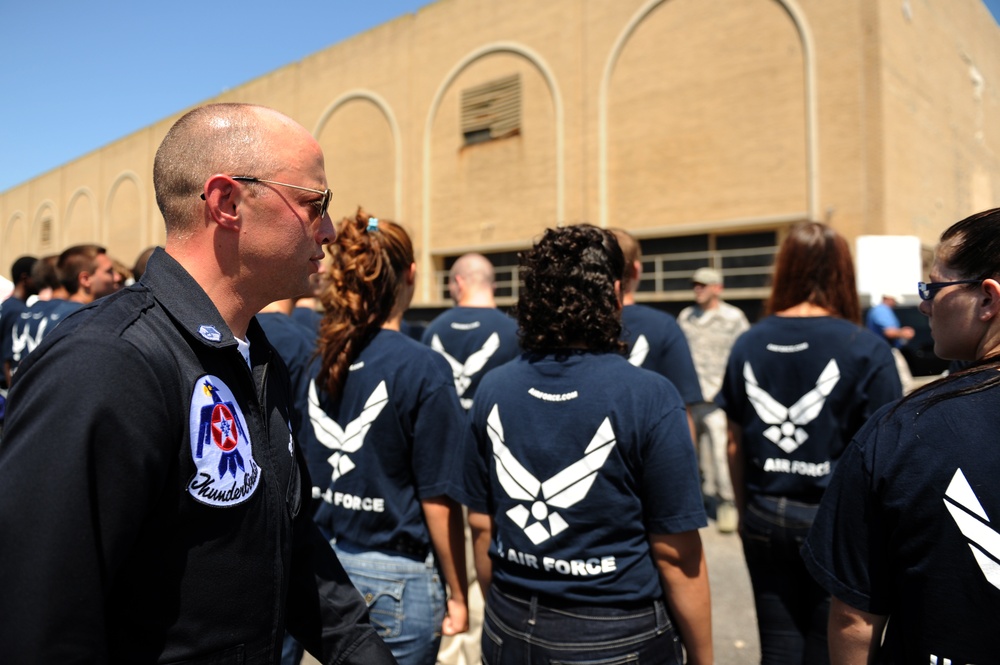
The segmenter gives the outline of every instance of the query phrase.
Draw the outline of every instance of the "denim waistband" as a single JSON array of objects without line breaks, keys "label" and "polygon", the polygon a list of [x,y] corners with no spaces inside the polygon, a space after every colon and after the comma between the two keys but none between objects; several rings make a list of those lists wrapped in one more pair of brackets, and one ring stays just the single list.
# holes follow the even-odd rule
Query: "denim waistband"
[{"label": "denim waistband", "polygon": [[818,509],[819,502],[795,500],[782,496],[775,496],[760,494],[750,494],[747,498],[747,505],[758,507],[772,512],[789,510],[799,510],[806,511]]},{"label": "denim waistband", "polygon": [[358,554],[371,551],[378,551],[386,554],[402,556],[415,561],[424,562],[432,553],[431,546],[401,534],[393,539],[387,546],[375,548],[361,546],[341,540],[331,539],[331,543],[336,541],[337,547],[348,553]]},{"label": "denim waistband", "polygon": [[586,611],[598,608],[606,608],[628,612],[647,610],[656,611],[658,602],[663,599],[651,600],[641,600],[609,603],[595,602],[591,604],[567,600],[558,596],[530,591],[498,582],[494,582],[491,588],[513,601],[563,611]]}]

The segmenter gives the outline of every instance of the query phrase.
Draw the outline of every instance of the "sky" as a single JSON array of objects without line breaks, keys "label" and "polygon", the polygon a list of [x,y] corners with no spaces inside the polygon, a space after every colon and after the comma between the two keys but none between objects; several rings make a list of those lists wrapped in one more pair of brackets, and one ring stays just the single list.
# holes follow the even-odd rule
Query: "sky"
[{"label": "sky", "polygon": [[[145,0],[0,0],[0,177],[0,193],[173,114],[406,13],[414,12],[434,0],[315,0],[291,2],[176,0],[155,3]],[[995,18],[1000,15],[1000,0],[985,0]]]},{"label": "sky", "polygon": [[321,0],[283,1],[237,0],[225,2],[200,0],[0,0],[0,193],[173,114],[428,4],[434,0]]}]

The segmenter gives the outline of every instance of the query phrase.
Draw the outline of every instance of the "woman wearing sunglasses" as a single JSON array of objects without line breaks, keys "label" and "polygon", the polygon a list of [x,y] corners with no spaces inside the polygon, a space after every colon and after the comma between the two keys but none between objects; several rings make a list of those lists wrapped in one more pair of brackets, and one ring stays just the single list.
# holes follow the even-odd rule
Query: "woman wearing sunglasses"
[{"label": "woman wearing sunglasses", "polygon": [[829,636],[832,660],[837,663],[997,663],[1000,639],[996,624],[1000,609],[1000,535],[996,531],[1000,510],[1000,439],[1000,282],[1000,208],[970,216],[943,232],[930,273],[931,282],[919,286],[921,312],[928,317],[937,356],[972,364],[911,394],[900,403],[875,415],[857,435],[842,460],[802,552],[812,574],[833,595]]}]

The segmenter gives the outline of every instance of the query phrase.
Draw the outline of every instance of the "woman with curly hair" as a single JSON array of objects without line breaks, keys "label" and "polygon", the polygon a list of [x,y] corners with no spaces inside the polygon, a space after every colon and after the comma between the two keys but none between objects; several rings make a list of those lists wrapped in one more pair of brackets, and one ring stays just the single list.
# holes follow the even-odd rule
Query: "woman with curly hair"
[{"label": "woman with curly hair", "polygon": [[710,603],[707,573],[698,528],[706,525],[697,467],[682,399],[668,379],[628,364],[620,337],[622,253],[613,234],[587,224],[549,230],[520,260],[524,282],[516,309],[523,356],[485,375],[472,408],[464,487],[474,538],[478,578],[487,596],[482,642],[484,662],[490,665],[561,662],[624,662],[615,659],[634,653],[637,662],[681,663],[686,648],[689,663],[712,662]]},{"label": "woman with curly hair", "polygon": [[729,461],[743,546],[754,594],[763,664],[816,665],[828,662],[826,630],[830,596],[808,574],[799,552],[831,475],[852,436],[879,407],[901,396],[901,385],[888,344],[859,325],[860,309],[851,254],[847,241],[829,226],[814,221],[793,225],[778,251],[766,317],[737,339],[730,353],[722,387],[715,400],[727,415],[730,430]]},{"label": "woman with curly hair", "polygon": [[875,414],[857,434],[841,460],[801,553],[812,573],[833,596],[829,626],[830,652],[834,663],[996,663],[1000,654],[1000,576],[997,520],[1000,516],[1000,496],[996,481],[1000,473],[997,432],[1000,427],[1000,208],[979,212],[952,225],[941,236],[927,283],[918,283],[921,313],[928,317],[936,356],[968,363],[966,367],[909,394],[904,400]]},{"label": "woman with curly hair", "polygon": [[[413,296],[416,271],[410,238],[400,225],[359,211],[354,218],[346,218],[338,225],[336,241],[331,245],[332,264],[328,285],[320,296],[325,309],[318,342],[320,371],[310,387],[309,413],[317,439],[330,451],[331,480],[315,519],[329,536],[341,562],[369,605],[372,622],[399,662],[405,665],[434,664],[441,636],[462,632],[468,628],[463,520],[461,506],[451,498],[465,423],[448,364],[438,353],[399,332],[402,318]],[[445,603],[442,576],[451,593]]]}]

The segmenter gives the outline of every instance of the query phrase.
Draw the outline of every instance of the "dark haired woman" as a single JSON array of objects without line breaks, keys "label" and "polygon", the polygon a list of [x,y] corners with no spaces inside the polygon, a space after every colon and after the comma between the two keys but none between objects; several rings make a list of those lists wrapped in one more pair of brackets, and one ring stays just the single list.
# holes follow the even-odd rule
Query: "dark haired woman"
[{"label": "dark haired woman", "polygon": [[997,520],[1000,515],[1000,456],[997,444],[1000,413],[1000,209],[992,209],[957,222],[942,234],[927,284],[920,284],[921,312],[929,318],[936,356],[973,363],[968,367],[915,391],[900,403],[875,415],[855,438],[840,463],[803,550],[804,559],[817,580],[833,595],[830,623],[830,654],[837,663],[996,663],[1000,657],[1000,571]]},{"label": "dark haired woman", "polygon": [[[315,519],[331,536],[339,558],[369,605],[372,622],[401,664],[434,664],[442,632],[450,635],[467,630],[464,534],[461,506],[450,498],[453,479],[462,472],[457,464],[466,420],[454,388],[450,368],[439,354],[399,332],[401,319],[412,298],[416,274],[410,238],[398,224],[359,213],[340,222],[331,251],[330,283],[321,295],[326,312],[319,332],[320,371],[311,388],[309,412],[318,441],[328,448],[332,479]],[[452,593],[445,603],[441,575]]]},{"label": "dark haired woman", "polygon": [[710,603],[706,568],[698,528],[707,525],[699,489],[698,471],[683,404],[675,388],[663,377],[628,364],[620,338],[620,283],[624,258],[613,235],[591,225],[551,229],[520,259],[524,284],[516,307],[522,347],[528,353],[484,376],[471,411],[472,435],[467,449],[466,490],[475,545],[477,571],[487,599],[482,641],[484,662],[490,665],[565,662],[682,662],[682,642],[691,664],[712,662]]},{"label": "dark haired woman", "polygon": [[792,226],[777,253],[772,291],[766,310],[771,314],[742,335],[732,347],[722,388],[716,399],[728,416],[730,431],[729,458],[743,545],[754,594],[763,664],[815,664],[828,662],[826,636],[829,596],[808,573],[798,553],[832,473],[852,436],[877,408],[901,395],[901,386],[889,345],[859,325],[860,313],[852,259],[847,242],[829,226],[812,222]]}]

